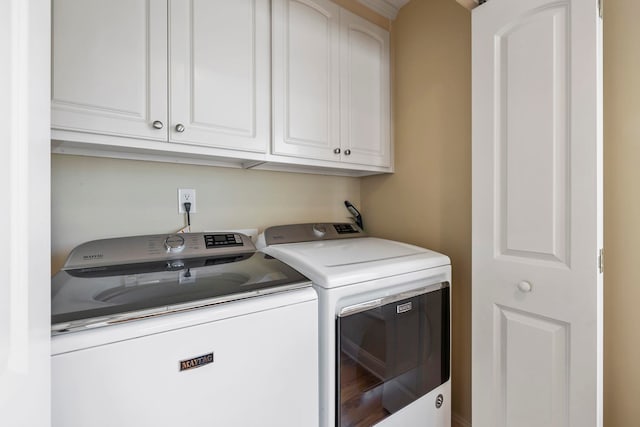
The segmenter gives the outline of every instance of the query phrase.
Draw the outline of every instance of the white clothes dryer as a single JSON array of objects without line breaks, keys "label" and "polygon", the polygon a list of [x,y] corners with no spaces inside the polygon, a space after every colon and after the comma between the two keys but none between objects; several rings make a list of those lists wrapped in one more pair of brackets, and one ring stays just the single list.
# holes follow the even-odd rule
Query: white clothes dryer
[{"label": "white clothes dryer", "polygon": [[451,415],[450,368],[450,295],[451,275],[450,261],[447,256],[416,246],[367,236],[355,224],[340,223],[302,224],[270,227],[258,238],[257,249],[288,264],[310,279],[319,297],[320,427],[368,426],[401,427],[427,426],[449,427]]}]

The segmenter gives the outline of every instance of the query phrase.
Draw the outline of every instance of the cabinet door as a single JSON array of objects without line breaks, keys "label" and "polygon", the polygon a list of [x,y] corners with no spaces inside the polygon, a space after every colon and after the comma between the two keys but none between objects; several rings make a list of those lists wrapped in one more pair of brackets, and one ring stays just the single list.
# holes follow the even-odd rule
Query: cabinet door
[{"label": "cabinet door", "polygon": [[340,160],[339,124],[339,7],[327,0],[273,0],[273,153],[316,159],[333,160]]},{"label": "cabinet door", "polygon": [[389,39],[389,32],[346,10],[341,10],[340,54],[341,92],[341,126],[342,160],[347,162],[379,166],[390,166],[390,158]]},{"label": "cabinet door", "polygon": [[166,96],[167,78],[166,66],[167,48],[167,0],[54,0],[52,18],[52,128],[58,129],[114,135],[166,140],[167,104]]},{"label": "cabinet door", "polygon": [[265,152],[268,144],[270,112],[270,44],[269,0],[171,0],[170,5],[170,141],[175,142],[252,151]]}]

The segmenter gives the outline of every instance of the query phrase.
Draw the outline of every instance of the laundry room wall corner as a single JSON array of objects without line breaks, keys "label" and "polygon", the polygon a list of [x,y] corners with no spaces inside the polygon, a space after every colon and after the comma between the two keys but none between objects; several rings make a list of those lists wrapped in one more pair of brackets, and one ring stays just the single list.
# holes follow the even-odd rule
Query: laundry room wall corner
[{"label": "laundry room wall corner", "polygon": [[454,418],[467,424],[471,419],[471,356],[470,352],[471,240],[471,19],[470,12],[451,0],[434,0],[429,2],[415,1],[403,6],[391,30],[394,118],[395,174],[362,178],[361,186],[362,212],[368,232],[376,236],[411,243],[444,253],[452,259],[452,401]]},{"label": "laundry room wall corner", "polygon": [[603,23],[604,37],[604,246],[606,261],[604,275],[604,425],[608,427],[623,427],[640,424],[640,407],[637,402],[640,391],[640,365],[636,362],[640,357],[637,328],[640,318],[638,310],[640,271],[637,267],[637,252],[636,244],[640,238],[640,194],[636,188],[640,178],[638,163],[640,156],[640,123],[640,82],[637,77],[640,73],[640,51],[637,46],[640,39],[640,28],[637,24],[637,18],[640,14],[640,3],[636,0],[605,0],[604,5]]}]

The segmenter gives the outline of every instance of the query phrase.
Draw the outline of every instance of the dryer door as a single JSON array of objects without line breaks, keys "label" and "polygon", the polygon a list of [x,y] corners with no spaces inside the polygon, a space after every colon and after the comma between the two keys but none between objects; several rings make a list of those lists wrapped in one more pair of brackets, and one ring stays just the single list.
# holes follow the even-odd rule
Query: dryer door
[{"label": "dryer door", "polygon": [[371,425],[393,414],[447,381],[450,375],[450,290],[447,282],[434,287],[425,288],[410,295],[402,294],[359,304],[341,310],[337,323],[338,351],[336,364],[338,368],[338,382],[337,399],[338,415],[337,425],[342,427],[364,425]]}]

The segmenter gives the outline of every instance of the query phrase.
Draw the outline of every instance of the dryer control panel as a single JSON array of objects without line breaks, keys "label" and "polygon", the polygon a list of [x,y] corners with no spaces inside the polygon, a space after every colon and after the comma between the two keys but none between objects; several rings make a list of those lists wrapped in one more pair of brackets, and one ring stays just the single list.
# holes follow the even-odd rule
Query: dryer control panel
[{"label": "dryer control panel", "polygon": [[267,228],[264,232],[265,243],[267,246],[277,244],[307,242],[311,241],[330,240],[361,237],[365,237],[366,233],[355,224],[351,223],[310,223],[306,224],[297,224],[276,226]]}]

